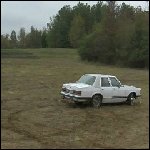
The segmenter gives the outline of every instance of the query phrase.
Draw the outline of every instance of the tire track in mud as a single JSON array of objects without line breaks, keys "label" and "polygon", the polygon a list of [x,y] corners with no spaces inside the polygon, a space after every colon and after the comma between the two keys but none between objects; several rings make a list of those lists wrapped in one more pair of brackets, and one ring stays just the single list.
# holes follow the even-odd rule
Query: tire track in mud
[{"label": "tire track in mud", "polygon": [[[86,108],[85,111],[85,120],[81,123],[80,124],[77,129],[76,131],[83,130],[88,127],[87,125],[91,126],[91,123],[93,123],[97,121],[94,119],[102,119],[102,120],[109,116],[110,117],[114,120],[113,127],[117,126],[117,124],[120,118],[120,115],[115,112],[113,111],[115,110],[112,110],[108,112],[103,112],[107,110],[102,111],[101,108],[97,110],[96,110],[93,108]],[[93,143],[95,147],[96,146],[97,148],[97,146],[101,148],[112,149],[117,147],[122,148],[126,147],[125,146],[125,145],[120,146],[117,142],[114,146],[113,143],[109,143],[106,147],[105,143],[101,144],[102,143],[97,143]],[[130,145],[131,146],[139,143],[137,142],[139,141],[134,140],[136,137],[135,138],[133,137],[134,142],[127,141]],[[125,118],[123,122],[126,123],[130,121],[131,121],[133,120],[129,118]],[[124,133],[129,132],[127,127],[123,131]],[[94,113],[102,113],[102,115],[96,114]],[[116,130],[117,130],[117,128],[113,128]],[[119,136],[121,135],[117,135],[117,137]],[[87,147],[89,148],[88,145]],[[92,142],[90,143],[92,144]],[[103,115],[105,116],[102,116]]]},{"label": "tire track in mud", "polygon": [[[96,111],[102,111],[99,109],[94,110],[96,109],[91,107],[86,109],[85,108],[85,113],[86,113],[84,122],[81,123],[80,126],[79,130],[84,130],[86,125],[87,128],[87,125],[91,126],[91,123],[96,122],[95,119],[96,118],[97,119],[101,119],[97,117],[99,117],[99,115],[95,115],[95,112],[94,111],[98,112]],[[91,143],[93,146],[91,147],[92,146],[89,147],[89,145],[87,145],[87,148],[91,148],[93,147],[94,148],[95,147],[100,148],[104,149],[102,148],[107,149],[111,149],[115,148],[111,146],[106,146],[103,144],[95,142],[97,143],[94,142],[96,141],[91,141],[90,145]]]},{"label": "tire track in mud", "polygon": [[[12,113],[8,116],[8,121],[9,127],[3,128],[10,130],[26,137],[37,142],[41,145],[42,148],[48,148],[49,144],[49,142],[48,141],[44,141],[44,137],[41,138],[39,135],[36,135],[28,131],[27,130],[20,127],[19,128],[17,122],[20,122],[19,119],[18,119],[21,114],[27,112],[35,110],[33,109],[47,108],[48,106],[49,105],[44,106],[40,106],[36,105],[38,106],[28,108],[28,109],[19,110]],[[58,130],[53,133],[49,134],[52,136],[54,136],[60,134],[67,135],[71,132],[72,132],[74,127],[73,127],[69,130]],[[33,124],[33,122],[29,123],[32,124]]]},{"label": "tire track in mud", "polygon": [[[120,119],[120,115],[116,113],[118,113],[119,112],[114,112],[114,110],[108,111],[110,112],[103,112],[107,110],[106,109],[102,110],[101,109],[95,110],[95,108],[92,108],[88,106],[84,106],[83,109],[82,113],[84,114],[84,119],[82,119],[78,125],[76,124],[67,130],[58,128],[55,132],[51,133],[50,136],[59,136],[59,134],[62,136],[66,135],[68,136],[71,132],[72,137],[75,138],[76,134],[80,136],[80,131],[85,130],[86,127],[87,129],[89,124],[89,127],[94,120],[94,123],[96,118],[101,119],[100,117],[104,118],[108,116],[114,118],[112,119],[116,120]],[[26,129],[22,129],[20,126],[19,128],[17,122],[19,122],[19,119],[18,119],[21,114],[26,112],[27,111],[29,112],[35,110],[35,109],[46,108],[50,106],[46,105],[40,106],[42,105],[37,105],[33,108],[34,107],[31,107],[27,109],[19,110],[10,114],[8,118],[8,122],[10,125],[8,129],[13,131],[28,138],[37,142],[41,145],[41,148],[49,148],[50,146],[49,141],[46,141],[47,138],[46,137],[42,137],[33,133],[28,131],[26,127]],[[110,147],[108,144],[106,147],[105,143],[99,143],[92,141],[91,140],[91,144],[95,146],[92,147],[97,147],[109,149],[111,148],[120,147],[118,144],[114,146],[110,143]],[[62,116],[69,113],[69,110],[64,110],[67,112],[63,113],[61,110],[63,105],[61,105],[57,99],[54,98],[52,99],[57,101],[54,104],[58,114],[58,111]],[[76,109],[82,109],[82,107],[75,107],[75,105],[70,106],[72,107],[69,106],[69,108]],[[123,122],[125,123],[131,120],[130,118],[125,118]],[[131,141],[133,142],[129,145],[131,146],[134,144],[138,144],[138,141]],[[79,144],[73,141],[73,143],[71,141],[71,144],[75,144],[75,145],[80,146]],[[101,113],[106,116],[99,115],[100,112]],[[129,131],[127,129],[123,131],[125,132]],[[114,125],[114,127],[117,123],[117,120]],[[34,124],[32,121],[30,124]],[[76,112],[75,110],[75,114],[79,112]],[[88,148],[89,146],[87,145],[86,147]],[[81,137],[82,139],[82,134]],[[53,113],[55,113],[54,111]],[[96,114],[97,112],[98,114]],[[52,145],[51,146],[52,148]]]},{"label": "tire track in mud", "polygon": [[[96,117],[96,120],[98,116],[99,118],[99,115],[95,115],[95,112],[93,111],[101,111],[100,109],[96,109],[88,105],[82,106],[83,107],[79,106],[75,106],[75,103],[74,105],[73,105],[69,108],[73,108],[75,107],[75,109],[81,109],[83,108],[85,116],[84,120],[81,122],[80,123],[77,127],[76,125],[76,129],[75,127],[74,130],[70,131],[72,132],[72,134],[76,135],[76,133],[79,133],[79,137],[81,135],[81,138],[86,138],[79,132],[83,130],[84,132],[85,128],[88,129],[88,126],[91,126],[91,123],[96,122],[95,119]],[[93,147],[111,149],[116,147],[109,146],[105,146],[104,144],[97,143],[93,143],[93,141],[91,141],[91,144],[95,144],[94,145]],[[85,148],[90,148],[89,145],[84,145],[87,147]],[[109,116],[114,116],[112,117],[116,118],[116,116],[111,115]],[[82,139],[81,140],[82,141],[83,141]]]},{"label": "tire track in mud", "polygon": [[[43,137],[42,139],[41,136],[37,135],[36,135],[32,133],[27,130],[20,127],[19,128],[17,122],[21,122],[18,119],[20,114],[30,111],[33,111],[35,109],[42,108],[46,107],[44,108],[48,107],[47,105],[45,106],[39,106],[31,107],[27,109],[21,110],[19,110],[10,114],[8,117],[8,121],[9,127],[3,128],[10,130],[26,137],[27,138],[28,138],[37,142],[41,145],[41,148],[48,148],[48,142],[44,141]],[[33,122],[29,123],[32,124],[33,124]]]},{"label": "tire track in mud", "polygon": [[[120,132],[125,135],[124,136],[120,135],[117,135],[117,138],[121,138],[122,140],[119,142],[121,142],[120,145],[118,140],[118,144],[116,140],[116,144],[114,145],[110,143],[110,147],[108,147],[103,144],[97,144],[102,146],[100,147],[103,148],[110,148],[108,149],[112,148],[113,149],[117,147],[122,149],[123,148],[129,147],[134,148],[135,148],[139,147],[135,145],[139,145],[140,139],[137,140],[137,138],[136,134],[132,133],[133,132],[132,130],[135,125],[134,119],[136,120],[133,115],[133,118],[130,114],[135,111],[135,110],[134,106],[133,109],[128,106],[129,107],[129,111],[125,113],[121,114],[120,114],[114,110],[110,110],[109,112],[106,112],[107,116],[112,117],[114,121],[114,125],[113,125],[115,128],[112,128],[115,130],[119,130],[116,127],[118,126],[119,127],[120,125],[122,126],[122,129],[118,132]],[[89,116],[93,118],[95,117],[95,114],[93,113],[88,113],[88,115],[86,115],[87,119],[86,121],[89,123],[90,123],[90,121],[88,117]],[[121,124],[119,122],[119,126],[118,125],[118,122],[121,121]],[[130,134],[130,137],[128,137],[128,134]],[[105,112],[103,112],[101,113],[105,114]],[[118,108],[116,109],[121,109],[119,108]],[[121,110],[120,110],[118,111],[123,111]],[[104,111],[106,111],[105,109]]]},{"label": "tire track in mud", "polygon": [[8,118],[8,122],[10,125],[9,129],[8,127],[7,129],[8,129],[19,134],[24,136],[39,143],[41,146],[44,146],[44,142],[43,144],[40,139],[31,133],[29,131],[18,128],[18,127],[15,123],[15,121],[20,121],[17,119],[19,114],[25,112],[25,111],[29,111],[32,109],[30,108],[31,109],[21,110],[17,111],[10,114]]},{"label": "tire track in mud", "polygon": [[[85,117],[83,121],[81,122],[80,123],[77,127],[76,125],[71,132],[72,132],[72,134],[76,135],[76,133],[79,133],[79,135],[81,134],[80,131],[87,129],[88,129],[88,125],[90,127],[92,124],[93,123],[97,122],[94,120],[97,119],[101,119],[98,117],[102,117],[102,119],[106,117],[103,117],[98,115],[100,114],[96,115],[95,114],[95,110],[97,114],[98,113],[99,113],[99,111],[101,111],[102,108],[98,109],[93,108],[91,105],[77,106],[75,105],[77,104],[72,104],[74,105],[70,105],[70,108],[77,109],[82,109],[85,111],[81,112],[85,114]],[[111,145],[112,146],[107,146],[103,144],[97,143],[93,143],[93,141],[90,143],[95,145],[93,147],[109,149],[111,149],[115,148],[115,147]],[[108,116],[108,115],[115,119],[117,118],[117,115],[111,114],[111,111],[110,113],[100,112]],[[87,144],[86,148],[90,148]],[[66,103],[66,101],[63,102]],[[83,136],[82,134],[81,137]]]}]

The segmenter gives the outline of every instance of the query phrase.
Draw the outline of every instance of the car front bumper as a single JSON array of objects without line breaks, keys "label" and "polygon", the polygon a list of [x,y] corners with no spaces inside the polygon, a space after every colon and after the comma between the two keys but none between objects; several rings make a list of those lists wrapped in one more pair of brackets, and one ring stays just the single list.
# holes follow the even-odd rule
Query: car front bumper
[{"label": "car front bumper", "polygon": [[64,98],[72,101],[81,102],[85,102],[89,100],[91,98],[87,98],[75,95],[68,93],[66,93],[61,91],[61,93],[60,93],[63,97]]}]

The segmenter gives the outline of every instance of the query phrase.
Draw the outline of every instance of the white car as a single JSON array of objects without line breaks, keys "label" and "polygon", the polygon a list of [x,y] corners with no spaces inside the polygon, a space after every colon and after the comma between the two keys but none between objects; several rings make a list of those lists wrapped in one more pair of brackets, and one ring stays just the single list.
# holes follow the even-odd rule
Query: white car
[{"label": "white car", "polygon": [[137,88],[133,86],[122,85],[120,81],[114,76],[110,75],[94,74],[85,74],[75,83],[71,83],[63,84],[61,94],[64,100],[64,98],[66,98],[71,100],[78,104],[78,103],[85,102],[91,102],[93,106],[98,108],[100,107],[102,103],[111,103],[122,102],[126,102],[131,105],[133,105],[138,97],[141,96],[141,88]]}]

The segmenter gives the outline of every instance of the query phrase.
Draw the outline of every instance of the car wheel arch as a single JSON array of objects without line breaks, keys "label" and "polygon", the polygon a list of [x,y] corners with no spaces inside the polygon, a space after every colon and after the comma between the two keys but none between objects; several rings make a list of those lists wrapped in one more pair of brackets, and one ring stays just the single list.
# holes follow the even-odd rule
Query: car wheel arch
[{"label": "car wheel arch", "polygon": [[103,95],[100,93],[95,93],[92,97],[92,98],[96,95],[102,96],[101,97],[103,100]]},{"label": "car wheel arch", "polygon": [[128,94],[128,99],[132,93],[133,93],[136,99],[136,92],[130,92],[129,96]]}]

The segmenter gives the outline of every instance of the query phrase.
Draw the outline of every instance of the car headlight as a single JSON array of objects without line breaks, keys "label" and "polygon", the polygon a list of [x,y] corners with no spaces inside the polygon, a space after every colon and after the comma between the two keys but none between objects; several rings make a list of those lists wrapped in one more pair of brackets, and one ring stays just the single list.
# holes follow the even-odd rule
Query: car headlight
[{"label": "car headlight", "polygon": [[81,96],[81,91],[74,91],[74,94],[80,96]]},{"label": "car headlight", "polygon": [[62,87],[62,91],[65,92],[66,92],[66,88],[64,87]]}]

